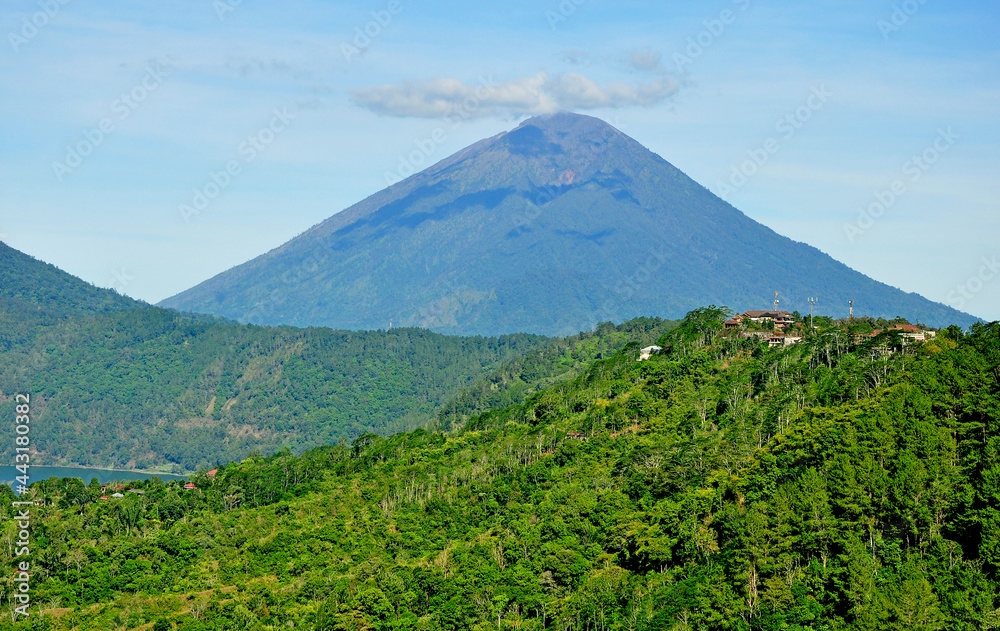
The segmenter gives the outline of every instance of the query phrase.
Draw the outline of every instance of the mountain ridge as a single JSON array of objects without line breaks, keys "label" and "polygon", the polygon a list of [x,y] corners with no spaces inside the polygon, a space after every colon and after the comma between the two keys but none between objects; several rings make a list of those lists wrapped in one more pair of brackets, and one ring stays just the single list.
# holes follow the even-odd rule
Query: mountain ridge
[{"label": "mountain ridge", "polygon": [[[37,259],[0,241],[0,285],[4,290],[0,295],[0,310],[25,309],[21,314],[43,312],[49,318],[61,318],[66,316],[96,313],[109,313],[143,307],[148,305],[108,289],[97,287],[62,270],[56,266]],[[60,294],[66,294],[66,299],[54,300]]]},{"label": "mountain ridge", "polygon": [[[0,243],[0,413],[14,417],[14,394],[30,394],[34,464],[173,469],[176,473],[244,457],[255,450],[267,452],[286,447],[298,451],[371,432],[389,434],[431,422],[438,408],[469,386],[514,359],[553,340],[528,334],[484,338],[450,337],[420,329],[395,327],[392,331],[340,331],[323,328],[259,327],[208,316],[181,314],[132,300],[111,290],[97,288],[49,264]],[[13,440],[0,453],[13,462]]]}]

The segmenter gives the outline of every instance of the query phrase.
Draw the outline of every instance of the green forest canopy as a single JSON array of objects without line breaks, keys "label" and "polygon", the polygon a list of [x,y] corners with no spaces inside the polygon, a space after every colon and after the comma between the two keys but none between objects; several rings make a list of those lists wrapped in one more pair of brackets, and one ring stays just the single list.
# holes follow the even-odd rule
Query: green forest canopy
[{"label": "green forest canopy", "polygon": [[456,432],[418,430],[386,438],[370,435],[296,456],[253,457],[221,467],[214,479],[199,474],[194,492],[161,482],[135,483],[145,494],[101,501],[101,490],[70,479],[36,483],[31,493],[46,501],[35,529],[40,545],[33,588],[49,628],[258,629],[296,628],[337,629],[793,630],[797,629],[980,630],[1000,627],[1000,323],[944,331],[932,342],[911,345],[892,332],[861,341],[837,326],[791,347],[770,349],[757,340],[715,335],[724,311],[699,310],[659,341],[665,352],[637,363],[637,344],[592,363],[582,374],[510,406],[473,416]]},{"label": "green forest canopy", "polygon": [[449,337],[418,329],[364,332],[260,327],[192,317],[153,307],[122,312],[76,317],[34,330],[0,349],[0,393],[30,393],[36,415],[33,436],[46,463],[145,469],[159,466],[178,471],[243,458],[256,449],[268,454],[286,445],[297,452],[369,432],[389,434],[426,424],[445,401],[505,361],[550,342],[547,338],[524,334],[490,338]]}]

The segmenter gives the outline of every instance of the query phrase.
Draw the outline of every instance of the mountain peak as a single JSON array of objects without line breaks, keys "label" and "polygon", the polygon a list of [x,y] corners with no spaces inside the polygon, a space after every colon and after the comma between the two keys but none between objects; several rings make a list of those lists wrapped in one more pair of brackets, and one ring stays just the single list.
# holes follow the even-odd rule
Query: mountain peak
[{"label": "mountain peak", "polygon": [[612,141],[627,142],[632,140],[601,119],[584,115],[566,112],[559,113],[536,116],[525,120],[514,129],[501,137],[500,142],[507,146],[513,154],[533,156],[548,154],[557,155],[566,153],[583,145],[606,145]]},{"label": "mountain peak", "polygon": [[614,129],[611,125],[601,119],[587,115],[564,111],[555,113],[533,116],[521,122],[515,130],[528,126],[532,126],[556,133],[569,133],[584,134]]}]

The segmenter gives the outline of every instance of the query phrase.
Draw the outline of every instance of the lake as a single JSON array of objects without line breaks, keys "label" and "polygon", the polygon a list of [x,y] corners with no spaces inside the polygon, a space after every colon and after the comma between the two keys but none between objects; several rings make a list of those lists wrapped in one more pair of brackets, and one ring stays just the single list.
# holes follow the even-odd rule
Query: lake
[{"label": "lake", "polygon": [[[59,478],[74,477],[82,479],[85,484],[89,484],[91,479],[95,477],[103,484],[112,481],[146,480],[155,476],[165,481],[186,479],[186,476],[180,476],[165,474],[153,474],[129,471],[83,468],[76,468],[52,466],[36,466],[32,465],[29,470],[30,482],[35,482],[55,476]],[[13,486],[15,476],[22,475],[12,466],[0,467],[0,482]]]}]

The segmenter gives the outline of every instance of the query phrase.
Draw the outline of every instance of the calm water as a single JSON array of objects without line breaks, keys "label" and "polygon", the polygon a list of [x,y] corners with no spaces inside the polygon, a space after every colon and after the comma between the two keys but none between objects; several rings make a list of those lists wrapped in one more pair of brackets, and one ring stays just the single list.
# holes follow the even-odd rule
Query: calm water
[{"label": "calm water", "polygon": [[[155,476],[165,481],[186,479],[185,477],[165,474],[151,474],[135,472],[100,469],[75,468],[48,466],[31,466],[29,470],[30,482],[35,482],[55,476],[59,478],[74,477],[82,479],[87,485],[94,476],[103,484],[109,481],[144,480]],[[0,481],[11,486],[14,482],[15,476],[22,475],[12,466],[0,467]]]}]

